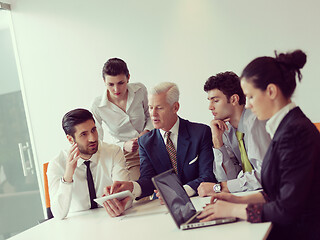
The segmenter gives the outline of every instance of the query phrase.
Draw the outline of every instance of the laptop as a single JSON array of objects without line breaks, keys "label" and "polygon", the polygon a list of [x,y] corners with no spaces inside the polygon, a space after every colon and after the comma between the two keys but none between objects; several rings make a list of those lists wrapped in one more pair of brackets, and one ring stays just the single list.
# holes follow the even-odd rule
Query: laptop
[{"label": "laptop", "polygon": [[160,193],[168,209],[178,228],[183,230],[196,228],[210,226],[227,223],[235,222],[237,218],[222,218],[213,220],[206,222],[201,222],[197,217],[201,212],[197,212],[194,206],[173,169],[171,169],[152,178],[153,183],[156,188]]}]

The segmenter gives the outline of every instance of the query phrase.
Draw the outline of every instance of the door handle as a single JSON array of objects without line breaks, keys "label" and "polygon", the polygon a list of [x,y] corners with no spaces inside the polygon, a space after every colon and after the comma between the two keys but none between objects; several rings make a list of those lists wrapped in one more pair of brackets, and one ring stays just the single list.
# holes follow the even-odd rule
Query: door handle
[{"label": "door handle", "polygon": [[31,170],[31,174],[34,174],[34,169],[32,156],[31,151],[31,145],[30,147],[29,142],[26,142],[26,148],[29,160],[30,170]]},{"label": "door handle", "polygon": [[[18,143],[19,150],[20,156],[23,172],[23,173],[25,177],[29,175],[29,173],[32,174],[34,174],[34,172],[32,160],[31,150],[30,146],[28,142],[27,141],[25,146],[24,147],[22,143]],[[26,161],[25,155],[24,152],[27,151],[29,161]]]}]

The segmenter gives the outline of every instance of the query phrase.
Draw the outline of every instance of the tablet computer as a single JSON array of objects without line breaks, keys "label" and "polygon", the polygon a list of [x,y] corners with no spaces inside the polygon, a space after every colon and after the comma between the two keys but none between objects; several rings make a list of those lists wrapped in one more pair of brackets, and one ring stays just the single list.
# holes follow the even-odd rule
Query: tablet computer
[{"label": "tablet computer", "polygon": [[98,203],[99,205],[103,206],[103,203],[108,200],[117,198],[115,199],[121,200],[129,196],[132,200],[134,198],[133,194],[128,190],[127,190],[125,191],[124,191],[116,193],[109,195],[94,199],[94,201]]}]

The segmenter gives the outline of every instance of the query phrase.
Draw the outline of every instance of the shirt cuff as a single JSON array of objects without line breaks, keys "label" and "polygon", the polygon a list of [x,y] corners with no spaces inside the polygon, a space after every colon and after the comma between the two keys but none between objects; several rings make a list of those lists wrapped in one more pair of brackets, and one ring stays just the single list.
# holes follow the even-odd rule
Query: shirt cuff
[{"label": "shirt cuff", "polygon": [[136,198],[141,196],[142,191],[140,186],[137,182],[133,181],[132,180],[133,185],[133,189],[132,193],[134,196]]},{"label": "shirt cuff", "polygon": [[63,177],[61,177],[60,182],[59,192],[63,193],[64,195],[67,194],[71,194],[73,187],[73,181],[71,182],[70,183],[63,180]]},{"label": "shirt cuff", "polygon": [[213,147],[212,146],[213,150],[214,153],[219,155],[225,153],[226,151],[225,145],[223,145],[219,148],[215,148]]},{"label": "shirt cuff", "polygon": [[258,203],[260,204],[248,204],[247,209],[246,207],[247,217],[247,221],[253,223],[258,223],[262,222],[262,215],[263,203]]},{"label": "shirt cuff", "polygon": [[227,182],[227,186],[229,190],[231,193],[236,192],[245,191],[245,189],[242,189],[240,185],[239,179],[231,179],[233,180],[228,180]]},{"label": "shirt cuff", "polygon": [[70,182],[65,181],[63,176],[62,178],[61,176],[61,179],[60,179],[62,183],[67,184],[72,184],[73,182],[73,180]]},{"label": "shirt cuff", "polygon": [[188,185],[183,185],[183,186],[189,197],[193,196],[193,194],[194,196],[196,192]]}]

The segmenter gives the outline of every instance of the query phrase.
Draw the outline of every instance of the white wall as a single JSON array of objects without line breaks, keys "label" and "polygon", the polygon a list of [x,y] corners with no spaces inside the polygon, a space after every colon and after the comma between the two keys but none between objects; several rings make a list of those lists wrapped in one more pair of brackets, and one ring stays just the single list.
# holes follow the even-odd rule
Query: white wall
[{"label": "white wall", "polygon": [[0,95],[17,91],[21,91],[20,90],[19,80],[16,68],[16,64],[15,59],[10,30],[9,23],[10,19],[10,15],[8,11],[1,10],[0,15],[0,64],[1,62],[0,69]]},{"label": "white wall", "polygon": [[241,1],[219,0],[169,0],[155,1],[151,0],[129,1],[119,0],[115,1],[103,0],[80,1],[76,0],[13,0],[12,7],[13,20],[25,89],[37,156],[40,162],[45,162],[53,158],[60,149],[68,145],[61,127],[61,117],[69,110],[79,107],[89,107],[93,98],[102,92],[104,87],[101,77],[101,69],[105,61],[111,57],[121,57],[127,62],[133,82],[142,82],[148,87],[162,81],[174,81],[179,85],[181,92],[181,102],[180,116],[198,122],[209,123],[211,116],[207,108],[208,103],[202,86],[208,77],[221,71],[232,70],[239,74],[244,67],[255,57],[265,55],[273,55],[273,50],[284,51],[300,48],[307,52],[308,61],[302,72],[304,77],[296,93],[295,101],[313,121],[320,121],[320,109],[318,105],[320,84],[318,77],[318,65],[320,61],[320,29],[318,25],[320,18],[318,13],[320,2],[309,0],[304,1],[292,0],[245,0]]}]

